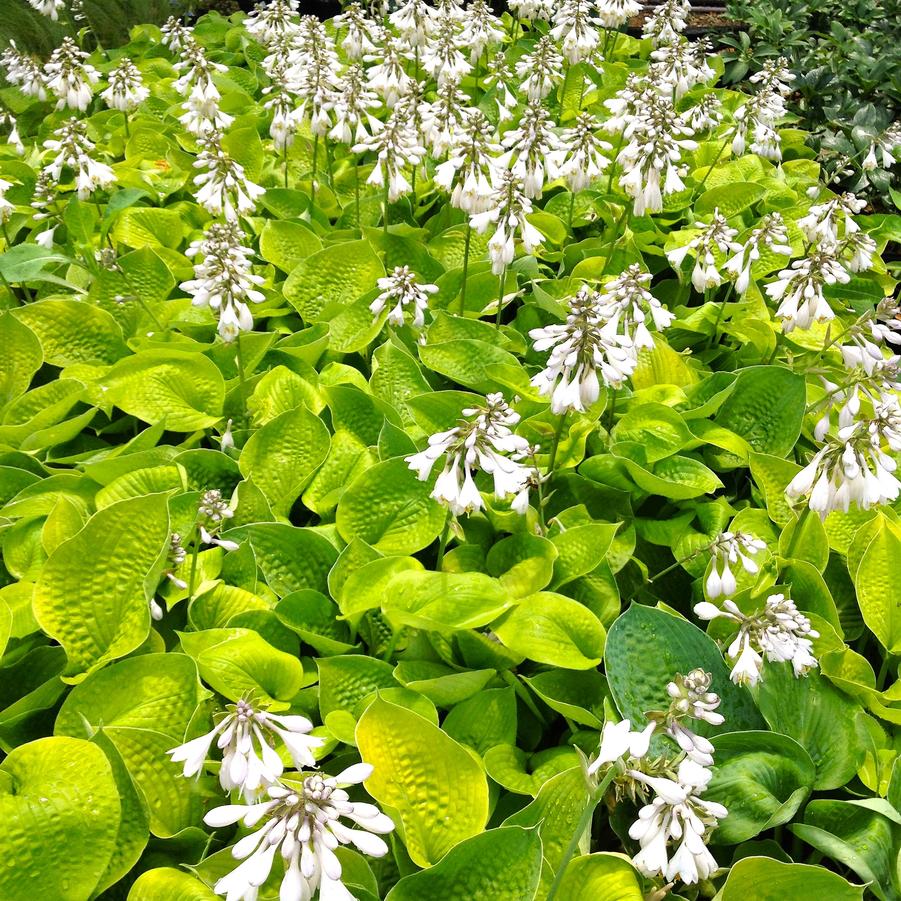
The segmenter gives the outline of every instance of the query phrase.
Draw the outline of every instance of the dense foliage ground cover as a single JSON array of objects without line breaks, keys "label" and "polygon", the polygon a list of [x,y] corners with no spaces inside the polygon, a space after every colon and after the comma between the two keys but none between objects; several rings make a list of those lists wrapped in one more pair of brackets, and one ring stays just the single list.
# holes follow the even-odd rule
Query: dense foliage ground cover
[{"label": "dense foliage ground cover", "polygon": [[786,56],[796,77],[789,108],[804,128],[831,185],[861,193],[885,209],[901,208],[901,191],[894,168],[893,142],[897,139],[897,122],[901,107],[901,7],[896,0],[878,3],[867,0],[847,3],[834,0],[731,0],[727,5],[730,16],[749,25],[748,32],[723,39],[728,46],[726,79],[740,80],[757,70],[765,59]]},{"label": "dense foliage ground cover", "polygon": [[[783,126],[792,75],[774,59],[742,91],[716,86],[725,63],[682,37],[686,6],[667,0],[636,39],[616,31],[636,10],[627,0],[510,3],[516,15],[495,18],[484,4],[407,2],[379,23],[357,4],[324,25],[280,0],[253,14],[135,27],[126,46],[100,48],[87,28],[41,60],[7,47],[0,166],[0,542],[3,564],[0,594],[0,899],[115,899],[481,899],[496,901],[695,898],[896,899],[901,847],[899,525],[899,309],[882,254],[901,224],[828,187],[803,130]],[[64,0],[28,0],[47,17],[66,13]]]}]

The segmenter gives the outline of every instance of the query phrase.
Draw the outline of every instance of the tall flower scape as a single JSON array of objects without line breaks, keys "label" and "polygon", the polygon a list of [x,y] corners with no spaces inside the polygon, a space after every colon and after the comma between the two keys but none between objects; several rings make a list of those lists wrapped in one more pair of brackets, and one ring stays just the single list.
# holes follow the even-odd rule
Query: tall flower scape
[{"label": "tall flower scape", "polygon": [[[872,214],[859,196],[831,191],[786,112],[793,76],[775,56],[739,91],[717,86],[724,66],[706,41],[688,39],[689,3],[665,0],[648,13],[631,0],[511,0],[501,16],[484,0],[349,2],[327,22],[292,0],[135,28],[126,47],[100,47],[86,2],[26,0],[64,39],[44,60],[12,41],[0,54],[6,86],[0,90],[0,553],[0,899],[289,901],[479,899],[487,901],[754,898],[767,888],[801,901],[897,897],[901,692],[896,594],[901,574],[898,456],[901,451],[901,313],[888,243],[901,233],[899,217]],[[880,144],[886,167],[899,146]]]}]

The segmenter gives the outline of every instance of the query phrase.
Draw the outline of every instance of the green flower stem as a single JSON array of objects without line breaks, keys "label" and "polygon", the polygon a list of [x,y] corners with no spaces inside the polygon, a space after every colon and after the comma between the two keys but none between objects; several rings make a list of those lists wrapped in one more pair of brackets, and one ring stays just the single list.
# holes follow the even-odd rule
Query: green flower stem
[{"label": "green flower stem", "polygon": [[500,328],[506,277],[506,268],[505,266],[500,276],[499,291],[497,301],[496,319],[495,324],[498,329]]},{"label": "green flower stem", "polygon": [[130,129],[128,113],[127,111],[123,111],[124,123],[124,130],[126,139],[130,139]]},{"label": "green flower stem", "polygon": [[802,532],[804,526],[811,513],[809,506],[805,506],[799,515],[785,554],[786,559],[792,559]]},{"label": "green flower stem", "polygon": [[469,219],[467,217],[464,247],[462,282],[460,295],[459,312],[461,316],[465,316],[465,304],[467,281],[472,229]]},{"label": "green flower stem", "polygon": [[698,556],[701,553],[708,550],[708,545],[705,546],[690,554],[676,561],[672,564],[659,572],[653,576],[648,578],[648,583],[651,584]]},{"label": "green flower stem", "polygon": [[615,388],[611,387],[610,392],[611,392],[610,397],[611,397],[610,404],[608,408],[607,428],[608,434],[612,433],[612,430],[615,424],[615,413],[618,395]]},{"label": "green flower stem", "polygon": [[[388,235],[389,213],[389,176],[386,164],[383,168],[383,179],[384,183],[383,200],[383,232],[386,237]],[[387,255],[387,247],[386,249],[386,257]]]},{"label": "green flower stem", "polygon": [[360,191],[359,168],[357,157],[354,157],[354,183],[355,201],[356,223],[357,230],[361,228],[360,197]]},{"label": "green flower stem", "polygon": [[192,598],[194,594],[198,560],[200,540],[195,521],[194,531],[195,530],[190,569],[188,584],[188,597]]},{"label": "green flower stem", "polygon": [[[735,283],[731,281],[727,292],[720,304],[716,321],[715,322],[714,329],[706,345],[707,349],[711,348],[714,344],[718,343],[719,337],[719,328],[728,302],[734,290]],[[705,304],[707,299],[705,295]]]},{"label": "green flower stem", "polygon": [[616,160],[624,145],[625,134],[623,130],[619,135],[618,140],[611,159],[610,169],[607,183],[606,192],[609,195],[612,191],[614,178],[616,167]]},{"label": "green flower stem", "polygon": [[246,380],[241,341],[241,334],[239,333],[236,338],[236,362],[239,380],[239,396],[241,408],[242,424],[247,426],[246,389]]},{"label": "green flower stem", "polygon": [[560,415],[558,421],[556,429],[553,438],[546,475],[550,475],[553,472],[560,442],[568,411]]},{"label": "green flower stem", "polygon": [[546,719],[537,706],[531,696],[528,690],[521,682],[518,676],[511,671],[505,670],[499,674],[503,680],[514,689],[515,693],[541,724],[546,727],[548,724]]},{"label": "green flower stem", "polygon": [[283,148],[282,158],[283,156],[283,187],[287,189],[289,183],[288,160],[288,148],[287,142]]},{"label": "green flower stem", "polygon": [[451,514],[449,510],[440,536],[435,567],[436,572],[440,572],[442,569],[449,533],[451,521]]},{"label": "green flower stem", "polygon": [[319,136],[315,134],[313,144],[311,182],[311,190],[310,211],[312,219],[315,206],[317,167]]},{"label": "green flower stem", "polygon": [[613,779],[616,772],[615,766],[611,766],[601,783],[592,793],[573,834],[565,850],[545,901],[553,901],[559,890],[565,874],[566,869],[577,849],[582,836],[590,829],[593,816],[596,809]]},{"label": "green flower stem", "polygon": [[699,193],[704,187],[708,179],[714,168],[731,142],[734,136],[734,130],[727,134],[727,136],[716,155],[713,161],[708,168],[707,172],[698,186]]},{"label": "green flower stem", "polygon": [[600,274],[601,278],[607,274],[615,249],[617,243],[619,239],[625,231],[625,227],[632,210],[631,202],[627,200],[623,212],[615,224],[611,235],[611,239],[607,248],[604,265]]}]

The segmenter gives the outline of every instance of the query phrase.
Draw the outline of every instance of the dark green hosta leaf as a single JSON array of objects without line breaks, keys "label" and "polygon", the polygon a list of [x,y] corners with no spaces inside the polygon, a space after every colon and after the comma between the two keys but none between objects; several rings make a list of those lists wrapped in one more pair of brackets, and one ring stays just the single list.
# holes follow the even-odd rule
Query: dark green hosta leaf
[{"label": "dark green hosta leaf", "polygon": [[166,495],[154,494],[119,502],[96,513],[82,530],[54,550],[44,567],[35,588],[34,610],[41,627],[60,642],[68,654],[68,674],[79,680],[94,668],[134,651],[147,637],[150,621],[148,601],[158,579],[149,576],[161,559],[169,540],[169,522]]},{"label": "dark green hosta leaf", "polygon": [[901,837],[901,815],[882,798],[863,801],[814,800],[805,809],[803,823],[794,824],[789,828],[797,835],[822,853],[850,869],[864,881],[873,884],[869,887],[875,895],[885,901],[893,901],[899,897],[895,884],[898,842]]},{"label": "dark green hosta leaf", "polygon": [[542,864],[542,845],[537,829],[507,826],[485,832],[461,842],[449,851],[436,866],[402,879],[388,894],[387,901],[420,901],[424,898],[459,899],[469,901],[531,901],[538,887]]},{"label": "dark green hosta leaf", "polygon": [[522,600],[493,627],[493,631],[507,648],[534,661],[568,669],[583,670],[597,666],[604,653],[605,630],[602,624],[589,609],[573,599],[551,592],[539,592]]},{"label": "dark green hosta leaf", "polygon": [[806,390],[804,376],[782,366],[754,366],[739,372],[733,392],[720,409],[716,417],[717,423],[744,438],[756,452],[783,457],[789,453],[799,436],[806,405]]},{"label": "dark green hosta leaf", "polygon": [[488,817],[488,782],[480,762],[467,750],[427,720],[404,708],[379,699],[369,706],[357,725],[356,739],[362,758],[375,767],[366,784],[367,791],[378,801],[398,812],[405,835],[407,851],[414,862],[423,867],[433,865],[460,842],[482,832]]},{"label": "dark green hosta leaf", "polygon": [[659,609],[633,604],[611,627],[607,639],[605,666],[611,693],[622,716],[631,719],[634,724],[646,724],[646,712],[668,708],[666,685],[678,673],[685,674],[699,667],[712,674],[712,690],[719,694],[721,701],[718,711],[724,715],[725,723],[717,728],[696,721],[697,732],[707,735],[744,729],[760,729],[765,725],[747,690],[734,685],[729,678],[729,670],[717,645],[700,629],[685,619]]},{"label": "dark green hosta leaf", "polygon": [[794,740],[778,733],[746,731],[722,734],[713,738],[715,767],[713,778],[703,797],[723,804],[729,811],[728,817],[720,822],[712,837],[713,843],[736,844],[753,837],[763,831],[790,821],[811,790],[815,779],[814,764],[805,750]]},{"label": "dark green hosta leaf", "polygon": [[0,853],[4,859],[3,895],[11,901],[39,897],[51,901],[67,901],[90,898],[101,880],[115,849],[121,814],[119,795],[111,767],[102,749],[87,741],[66,737],[41,738],[13,750],[0,766],[0,816],[4,825],[0,833]]},{"label": "dark green hosta leaf", "polygon": [[358,537],[384,554],[411,554],[425,547],[437,538],[446,520],[446,511],[430,497],[431,487],[429,481],[420,481],[402,458],[396,458],[375,465],[355,479],[344,492],[337,507],[336,523],[341,536],[348,542]]},{"label": "dark green hosta leaf", "polygon": [[741,860],[732,867],[721,892],[722,901],[747,901],[752,898],[756,901],[827,901],[862,901],[864,887],[852,885],[840,876],[821,867],[792,863],[784,863],[767,857],[751,857]]},{"label": "dark green hosta leaf", "polygon": [[771,729],[792,737],[807,750],[817,769],[815,788],[822,790],[838,788],[854,776],[863,760],[864,748],[862,732],[863,709],[823,678],[815,668],[805,676],[795,679],[790,664],[766,664],[758,692],[759,706]]}]

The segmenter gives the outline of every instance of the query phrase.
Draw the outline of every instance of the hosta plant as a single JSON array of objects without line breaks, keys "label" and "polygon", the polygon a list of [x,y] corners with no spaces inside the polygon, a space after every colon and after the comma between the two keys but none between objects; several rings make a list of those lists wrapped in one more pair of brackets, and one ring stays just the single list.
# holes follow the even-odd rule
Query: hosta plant
[{"label": "hosta plant", "polygon": [[[742,92],[717,86],[724,62],[684,36],[687,4],[662,3],[636,40],[620,30],[638,5],[618,0],[513,3],[501,18],[484,3],[408,1],[384,10],[351,3],[331,22],[300,15],[298,0],[274,0],[251,13],[135,27],[127,46],[101,49],[82,28],[43,59],[6,47],[0,158],[0,549],[0,897],[3,901],[407,899],[825,899],[896,898],[901,811],[898,583],[901,579],[899,356],[901,313],[881,254],[900,231],[897,218],[868,216],[861,198],[829,189],[801,131],[783,126],[792,75],[773,57]],[[28,1],[48,18],[73,11],[65,0]]]}]

